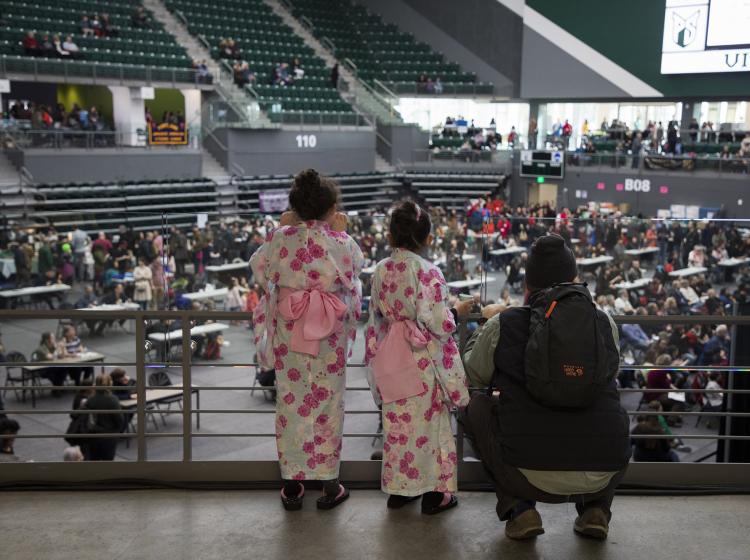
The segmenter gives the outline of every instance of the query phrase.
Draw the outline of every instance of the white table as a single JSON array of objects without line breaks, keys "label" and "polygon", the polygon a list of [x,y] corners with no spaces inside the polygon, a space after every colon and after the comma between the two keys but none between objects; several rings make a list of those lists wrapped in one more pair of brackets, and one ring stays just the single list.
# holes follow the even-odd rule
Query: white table
[{"label": "white table", "polygon": [[577,264],[582,267],[593,266],[597,266],[608,263],[614,260],[612,256],[599,256],[597,257],[585,258],[581,258],[577,259]]},{"label": "white table", "polygon": [[[443,256],[433,261],[433,263],[437,266],[442,266],[446,265],[447,261],[445,256]],[[471,261],[476,259],[476,255],[468,254],[463,254],[462,257],[463,261],[466,262]]]},{"label": "white table", "polygon": [[110,281],[115,284],[130,284],[134,283],[135,280],[133,276],[129,275],[122,278],[114,278]]},{"label": "white table", "polygon": [[646,248],[634,249],[625,250],[625,254],[631,256],[641,256],[658,253],[660,249],[657,247],[644,247]]},{"label": "white table", "polygon": [[376,265],[372,265],[370,266],[362,269],[361,274],[368,275],[372,275],[376,269]]},{"label": "white table", "polygon": [[669,277],[687,277],[693,275],[702,274],[707,272],[707,268],[703,267],[689,267],[673,271],[669,273]]},{"label": "white table", "polygon": [[650,283],[652,279],[648,278],[641,278],[631,282],[623,282],[619,283],[614,286],[617,289],[625,289],[625,290],[642,288],[646,286]]},{"label": "white table", "polygon": [[740,258],[732,257],[734,258],[729,258],[716,263],[720,266],[729,268],[734,267],[745,265],[750,263],[750,258]]},{"label": "white table", "polygon": [[[226,330],[230,328],[229,324],[221,323],[207,323],[209,324],[199,325],[190,329],[190,336],[201,336]],[[162,342],[174,340],[178,340],[182,338],[182,329],[178,329],[167,333],[152,333],[148,335],[149,339],[155,342]]]},{"label": "white table", "polygon": [[0,276],[7,278],[11,276],[16,273],[16,269],[15,262],[13,258],[0,258]]},{"label": "white table", "polygon": [[136,311],[140,309],[140,307],[137,303],[131,302],[126,302],[121,304],[102,304],[90,307],[78,308],[79,310],[92,311]]},{"label": "white table", "polygon": [[572,238],[571,237],[570,242],[572,245],[576,245],[581,243],[581,240],[578,238]]},{"label": "white table", "polygon": [[241,270],[249,268],[249,262],[243,261],[241,262],[237,262],[229,263],[221,265],[214,265],[206,266],[205,269],[207,272],[218,273],[229,271]]},{"label": "white table", "polygon": [[0,297],[7,298],[15,298],[27,296],[64,292],[70,290],[71,286],[64,284],[52,284],[54,285],[36,286],[0,291]]},{"label": "white table", "polygon": [[216,288],[212,289],[204,290],[198,292],[186,293],[182,294],[182,297],[192,301],[197,301],[213,299],[224,299],[228,294],[228,288]]},{"label": "white table", "polygon": [[528,250],[524,247],[519,246],[510,247],[501,249],[492,250],[488,253],[492,256],[503,256],[521,253],[525,252]]},{"label": "white table", "polygon": [[479,279],[471,279],[458,281],[448,282],[447,285],[450,289],[457,290],[466,289],[483,285],[485,283],[490,283],[495,282],[496,279],[492,277],[489,277],[483,280]]}]

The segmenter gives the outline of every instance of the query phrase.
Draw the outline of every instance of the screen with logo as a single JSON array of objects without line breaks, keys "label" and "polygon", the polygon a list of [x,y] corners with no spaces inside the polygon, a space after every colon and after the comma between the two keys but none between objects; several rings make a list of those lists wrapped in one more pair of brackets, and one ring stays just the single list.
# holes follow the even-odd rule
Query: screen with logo
[{"label": "screen with logo", "polygon": [[716,73],[750,71],[750,0],[666,0],[661,66],[661,74]]}]

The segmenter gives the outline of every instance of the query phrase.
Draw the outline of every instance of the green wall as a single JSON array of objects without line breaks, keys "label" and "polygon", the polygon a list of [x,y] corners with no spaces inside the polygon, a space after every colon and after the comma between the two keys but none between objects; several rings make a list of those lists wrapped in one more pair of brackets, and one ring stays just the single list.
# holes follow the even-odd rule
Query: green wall
[{"label": "green wall", "polygon": [[170,111],[174,112],[178,110],[185,116],[185,104],[184,97],[180,90],[175,89],[155,88],[155,99],[145,101],[145,107],[150,110],[154,118],[157,122],[161,121],[162,116],[165,111]]},{"label": "green wall", "polygon": [[549,0],[526,0],[526,4],[639,78],[670,98],[698,97],[702,99],[735,97],[750,98],[750,72],[718,74],[662,75],[660,71],[665,8],[666,0],[579,0],[571,1]]},{"label": "green wall", "polygon": [[57,102],[62,103],[67,111],[72,110],[74,103],[89,110],[92,106],[96,106],[104,122],[111,126],[113,125],[113,110],[112,95],[110,91],[106,86],[65,85],[61,84],[57,86]]}]

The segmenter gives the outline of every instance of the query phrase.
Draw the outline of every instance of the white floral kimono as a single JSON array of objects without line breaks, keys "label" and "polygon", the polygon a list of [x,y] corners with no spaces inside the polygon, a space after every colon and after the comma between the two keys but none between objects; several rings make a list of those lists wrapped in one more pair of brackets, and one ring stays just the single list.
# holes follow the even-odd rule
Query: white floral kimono
[{"label": "white floral kimono", "polygon": [[338,478],[344,416],[345,371],[348,341],[355,338],[356,322],[361,312],[361,284],[359,278],[364,259],[358,245],[348,234],[334,231],[325,222],[309,221],[296,226],[285,226],[269,232],[265,242],[249,260],[255,279],[266,290],[254,313],[255,341],[260,364],[275,369],[277,384],[276,437],[282,477],[288,480],[330,480]]},{"label": "white floral kimono", "polygon": [[[373,275],[370,317],[366,332],[366,361],[371,365],[390,330],[399,323],[407,323],[418,330],[417,334],[422,344],[409,346],[423,387],[420,394],[391,402],[384,402],[382,406],[384,443],[381,487],[386,493],[413,497],[428,492],[455,492],[457,488],[457,458],[450,411],[451,406],[466,406],[469,400],[463,365],[453,336],[456,326],[447,302],[449,292],[442,274],[433,264],[410,251],[395,249],[391,257],[379,262]],[[375,390],[376,400],[380,400],[380,392]]]}]

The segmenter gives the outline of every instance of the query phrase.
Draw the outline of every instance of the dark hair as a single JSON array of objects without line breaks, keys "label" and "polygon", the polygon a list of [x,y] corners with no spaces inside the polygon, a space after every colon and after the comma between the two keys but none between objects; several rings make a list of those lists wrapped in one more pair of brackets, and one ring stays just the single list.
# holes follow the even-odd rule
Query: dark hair
[{"label": "dark hair", "polygon": [[339,189],[337,185],[332,179],[320,175],[313,169],[308,169],[300,172],[294,179],[289,196],[290,206],[302,220],[314,220],[323,218],[330,209],[339,202]]},{"label": "dark hair", "polygon": [[390,243],[393,248],[403,248],[412,251],[417,251],[423,246],[431,231],[432,225],[428,213],[413,201],[404,201],[396,206],[392,211],[390,218],[389,231],[391,238]]},{"label": "dark hair", "polygon": [[20,428],[19,424],[16,420],[8,418],[2,418],[0,421],[0,434],[5,435],[13,435],[17,434]]}]

